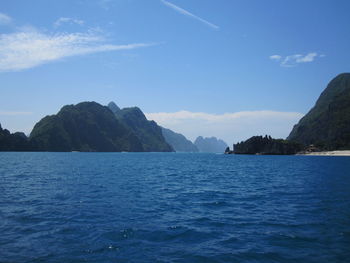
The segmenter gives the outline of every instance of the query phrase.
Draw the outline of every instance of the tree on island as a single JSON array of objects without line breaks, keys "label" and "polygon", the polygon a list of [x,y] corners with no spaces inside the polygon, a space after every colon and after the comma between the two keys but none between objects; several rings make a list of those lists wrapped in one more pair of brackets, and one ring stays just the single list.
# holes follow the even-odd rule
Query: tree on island
[{"label": "tree on island", "polygon": [[267,135],[263,136],[254,136],[243,142],[238,143],[234,145],[234,150],[232,151],[236,154],[254,154],[275,155],[291,155],[301,151],[304,147],[301,144],[286,140],[280,139],[274,139],[270,136]]}]

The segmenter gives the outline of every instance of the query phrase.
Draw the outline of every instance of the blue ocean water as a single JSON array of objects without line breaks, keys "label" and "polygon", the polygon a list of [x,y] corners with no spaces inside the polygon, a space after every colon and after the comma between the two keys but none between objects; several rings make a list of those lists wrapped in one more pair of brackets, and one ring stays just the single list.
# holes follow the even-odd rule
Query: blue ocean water
[{"label": "blue ocean water", "polygon": [[350,157],[274,156],[246,156],[202,154],[156,153],[0,153],[0,263],[35,262],[200,262],[334,262],[350,262]]}]

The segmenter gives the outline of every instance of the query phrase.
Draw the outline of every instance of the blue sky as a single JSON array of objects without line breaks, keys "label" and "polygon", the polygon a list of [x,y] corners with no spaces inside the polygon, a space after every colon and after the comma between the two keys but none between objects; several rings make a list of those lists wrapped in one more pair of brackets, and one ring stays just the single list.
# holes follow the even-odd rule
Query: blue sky
[{"label": "blue sky", "polygon": [[278,0],[114,0],[62,0],[58,1],[36,0],[31,1],[2,0],[0,7],[0,80],[1,86],[0,109],[0,124],[12,131],[22,130],[29,133],[35,123],[47,114],[54,114],[64,105],[93,100],[106,105],[111,99],[121,107],[138,106],[151,118],[193,139],[199,135],[221,137],[230,144],[256,134],[267,133],[277,137],[285,137],[298,119],[307,112],[330,80],[340,73],[349,71],[350,51],[349,17],[350,2],[343,0],[282,1]]}]

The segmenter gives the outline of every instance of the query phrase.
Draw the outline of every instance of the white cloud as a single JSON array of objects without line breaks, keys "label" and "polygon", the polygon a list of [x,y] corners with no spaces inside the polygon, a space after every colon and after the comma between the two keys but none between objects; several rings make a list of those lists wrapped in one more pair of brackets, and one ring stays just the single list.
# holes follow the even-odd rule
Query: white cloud
[{"label": "white cloud", "polygon": [[277,61],[281,60],[282,56],[278,55],[273,55],[269,57],[271,60],[276,60]]},{"label": "white cloud", "polygon": [[296,58],[296,63],[302,63],[313,62],[314,60],[318,55],[317,53],[310,53],[304,56],[302,54],[301,56]]},{"label": "white cloud", "polygon": [[237,142],[248,138],[255,135],[264,135],[266,134],[276,138],[284,138],[288,136],[294,124],[296,124],[303,115],[302,113],[292,112],[284,112],[266,111],[249,111],[220,114],[213,114],[197,112],[182,111],[171,113],[166,113],[162,112],[158,113],[146,113],[147,118],[151,120],[155,120],[158,124],[165,127],[181,133],[193,141],[197,136],[201,135],[206,137],[215,136],[224,140],[230,145],[234,142]]},{"label": "white cloud", "polygon": [[212,28],[218,30],[219,28],[220,27],[216,25],[212,23],[211,23],[204,19],[195,15],[184,9],[169,2],[164,0],[161,0],[162,3],[167,6],[173,9],[179,13],[181,14],[195,19]]},{"label": "white cloud", "polygon": [[32,112],[28,112],[14,111],[0,111],[0,116],[12,116],[25,115],[29,115],[33,114]]},{"label": "white cloud", "polygon": [[308,63],[312,62],[317,58],[321,58],[325,56],[323,55],[318,55],[318,53],[314,52],[309,53],[304,55],[302,54],[296,54],[287,56],[283,58],[282,56],[278,55],[273,55],[269,57],[270,59],[278,62],[281,61],[280,66],[287,67],[294,67],[301,63]]},{"label": "white cloud", "polygon": [[42,64],[62,59],[68,57],[93,53],[100,52],[123,50],[127,50],[155,45],[156,44],[142,43],[137,43],[121,45],[109,44],[106,43],[104,37],[97,33],[92,31],[84,33],[60,33],[52,34],[40,32],[34,29],[28,29],[20,32],[5,34],[0,34],[0,72],[11,71],[18,71],[38,66]]},{"label": "white cloud", "polygon": [[3,13],[0,13],[0,25],[6,25],[11,23],[12,22],[12,18],[7,15]]},{"label": "white cloud", "polygon": [[84,21],[82,20],[71,18],[66,17],[63,17],[59,18],[59,19],[55,21],[54,26],[57,27],[58,27],[65,23],[74,24],[83,25],[84,23]]}]

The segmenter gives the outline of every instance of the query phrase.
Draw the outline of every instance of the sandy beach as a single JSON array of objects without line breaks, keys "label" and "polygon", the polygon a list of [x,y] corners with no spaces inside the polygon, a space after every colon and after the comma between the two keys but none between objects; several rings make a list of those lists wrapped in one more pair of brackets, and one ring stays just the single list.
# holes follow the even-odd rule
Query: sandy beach
[{"label": "sandy beach", "polygon": [[300,155],[304,155],[321,156],[350,156],[350,150],[340,150],[342,151],[338,150],[340,151],[332,151],[316,152],[304,153]]}]

